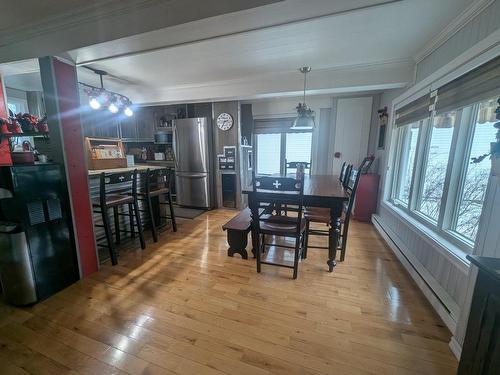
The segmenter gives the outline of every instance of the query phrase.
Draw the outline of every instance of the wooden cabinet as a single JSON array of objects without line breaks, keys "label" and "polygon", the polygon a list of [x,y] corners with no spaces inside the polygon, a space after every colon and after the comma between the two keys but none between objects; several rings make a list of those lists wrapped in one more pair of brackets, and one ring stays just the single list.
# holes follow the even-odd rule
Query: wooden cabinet
[{"label": "wooden cabinet", "polygon": [[479,270],[474,291],[464,345],[462,351],[458,372],[459,375],[492,374],[500,374],[500,259],[472,256],[467,257]]},{"label": "wooden cabinet", "polygon": [[151,141],[154,139],[155,125],[154,111],[154,107],[142,107],[133,115],[136,119],[136,124],[137,138],[140,140],[147,140]]},{"label": "wooden cabinet", "polygon": [[376,211],[377,207],[378,189],[380,176],[377,174],[364,174],[360,176],[355,198],[355,203],[353,211],[353,218],[356,220],[366,222],[371,222],[371,217]]},{"label": "wooden cabinet", "polygon": [[122,139],[127,140],[133,140],[137,139],[136,120],[134,117],[132,117],[121,120],[120,125],[120,135]]}]

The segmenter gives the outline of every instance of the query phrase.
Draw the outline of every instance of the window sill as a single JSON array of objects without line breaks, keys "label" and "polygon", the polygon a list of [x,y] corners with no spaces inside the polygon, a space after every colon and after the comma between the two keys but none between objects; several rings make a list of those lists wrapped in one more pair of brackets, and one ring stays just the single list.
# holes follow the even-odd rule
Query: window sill
[{"label": "window sill", "polygon": [[434,248],[442,254],[465,273],[467,273],[471,263],[465,257],[469,254],[463,250],[458,246],[437,233],[418,220],[413,217],[403,210],[392,203],[387,201],[384,201],[380,203],[385,208],[389,209],[403,220],[409,225],[428,242]]}]

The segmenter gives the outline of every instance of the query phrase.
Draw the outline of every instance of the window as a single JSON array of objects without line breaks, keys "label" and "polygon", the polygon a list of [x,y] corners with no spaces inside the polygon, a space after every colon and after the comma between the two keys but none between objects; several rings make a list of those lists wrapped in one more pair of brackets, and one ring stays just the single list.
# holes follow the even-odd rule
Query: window
[{"label": "window", "polygon": [[276,174],[280,173],[281,159],[281,133],[276,133],[274,134],[257,134],[257,174]]},{"label": "window", "polygon": [[[485,196],[490,176],[491,162],[486,156],[490,153],[490,144],[496,140],[497,129],[494,128],[498,111],[500,115],[500,57],[497,57],[436,88],[432,87],[417,98],[405,99],[395,111],[394,122],[396,129],[395,138],[398,142],[395,151],[391,197],[391,201],[428,229],[467,252],[471,252],[479,230],[479,223],[485,200]],[[473,164],[471,158],[479,158]]]},{"label": "window", "polygon": [[460,246],[466,251],[470,251],[476,238],[490,172],[490,162],[487,158],[479,163],[471,163],[471,158],[489,153],[491,142],[495,140],[496,130],[493,126],[495,122],[496,99],[491,99],[462,108],[432,116],[430,121],[425,120],[398,127],[398,146],[395,167],[396,172],[393,186],[392,201],[406,210],[415,218],[438,232],[443,236]]},{"label": "window", "polygon": [[290,132],[268,133],[260,134],[256,134],[257,166],[257,174],[275,174],[284,173],[285,161],[304,162],[311,162],[312,140],[312,132],[295,132]]},{"label": "window", "polygon": [[409,203],[409,199],[411,183],[412,179],[417,146],[418,137],[420,130],[421,122],[417,122],[412,124],[405,126],[400,133],[400,142],[401,148],[399,154],[399,165],[398,169],[399,173],[397,181],[395,198],[402,202],[407,207]]},{"label": "window", "polygon": [[24,113],[28,112],[28,109],[27,100],[19,98],[12,97],[8,97],[7,100],[7,106],[10,111],[15,115],[19,113]]},{"label": "window", "polygon": [[454,127],[457,115],[455,111],[434,117],[431,130],[429,146],[425,156],[426,160],[424,168],[423,183],[421,194],[418,200],[418,210],[433,221],[437,221],[439,216],[449,156],[453,138]]},{"label": "window", "polygon": [[[479,163],[467,163],[461,190],[459,196],[458,207],[452,228],[457,233],[472,241],[476,238],[479,222],[490,172],[490,163],[487,158]],[[493,126],[495,122],[495,112],[497,105],[496,100],[489,100],[476,106],[475,111],[473,111],[475,120],[472,129],[472,136],[466,159],[465,160],[469,161],[471,157],[477,157],[489,153],[490,149],[490,142],[496,138],[496,130]]]},{"label": "window", "polygon": [[312,143],[312,132],[308,132],[306,133],[286,133],[286,148],[285,157],[286,161],[291,162],[303,162],[310,163],[311,159]]}]

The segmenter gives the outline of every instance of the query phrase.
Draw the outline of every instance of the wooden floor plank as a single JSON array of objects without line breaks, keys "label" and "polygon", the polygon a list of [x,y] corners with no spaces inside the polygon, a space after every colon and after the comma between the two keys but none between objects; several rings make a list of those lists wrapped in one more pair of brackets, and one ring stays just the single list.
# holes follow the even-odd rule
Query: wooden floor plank
[{"label": "wooden floor plank", "polygon": [[[180,220],[178,233],[162,232],[158,243],[148,242],[146,251],[136,250],[137,244],[130,240],[121,251],[118,266],[103,265],[100,271],[32,307],[21,309],[0,304],[0,366],[3,374],[111,374],[152,375],[195,374],[222,375],[227,374],[259,375],[404,374],[454,374],[458,364],[448,347],[450,333],[394,256],[370,224],[353,222],[350,229],[347,258],[330,273],[326,272],[325,250],[311,249],[306,260],[300,263],[298,280],[292,280],[290,270],[264,265],[261,274],[256,273],[254,259],[227,258],[227,244],[221,227],[235,212],[228,210],[212,210],[192,220]],[[325,238],[311,237],[311,245],[325,245]],[[283,254],[277,251],[267,255],[282,258]]]}]

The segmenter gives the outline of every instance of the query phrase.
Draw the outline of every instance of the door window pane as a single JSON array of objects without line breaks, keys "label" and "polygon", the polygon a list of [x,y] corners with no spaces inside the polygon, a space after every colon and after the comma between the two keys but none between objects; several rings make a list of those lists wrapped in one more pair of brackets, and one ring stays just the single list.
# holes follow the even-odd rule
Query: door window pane
[{"label": "door window pane", "polygon": [[[491,162],[487,157],[482,162],[474,164],[470,163],[467,164],[463,186],[461,191],[456,219],[454,228],[456,232],[473,241],[476,237],[485,194],[490,172]],[[493,126],[495,122],[495,112],[497,105],[495,100],[491,100],[479,104],[477,108],[477,121],[474,125],[473,137],[467,161],[472,157],[477,157],[489,153],[490,149],[490,142],[494,141],[496,137],[496,130]]]},{"label": "door window pane", "polygon": [[[304,162],[311,163],[312,134],[311,131],[306,133],[286,133],[286,152],[285,157],[288,162]],[[288,174],[289,173],[294,171],[288,170]]]},{"label": "door window pane", "polygon": [[418,136],[420,129],[420,122],[418,122],[407,126],[401,130],[402,132],[401,148],[399,166],[399,171],[396,189],[396,198],[408,205],[411,185],[414,168],[414,163],[416,152]]},{"label": "door window pane", "polygon": [[281,153],[281,133],[277,133],[273,134],[257,134],[257,174],[276,174],[280,173]]},{"label": "door window pane", "polygon": [[423,183],[421,196],[419,202],[419,211],[434,221],[438,220],[441,204],[441,200],[443,192],[446,173],[453,135],[457,112],[453,111],[434,117],[431,132],[431,137],[427,156],[423,176]]}]

